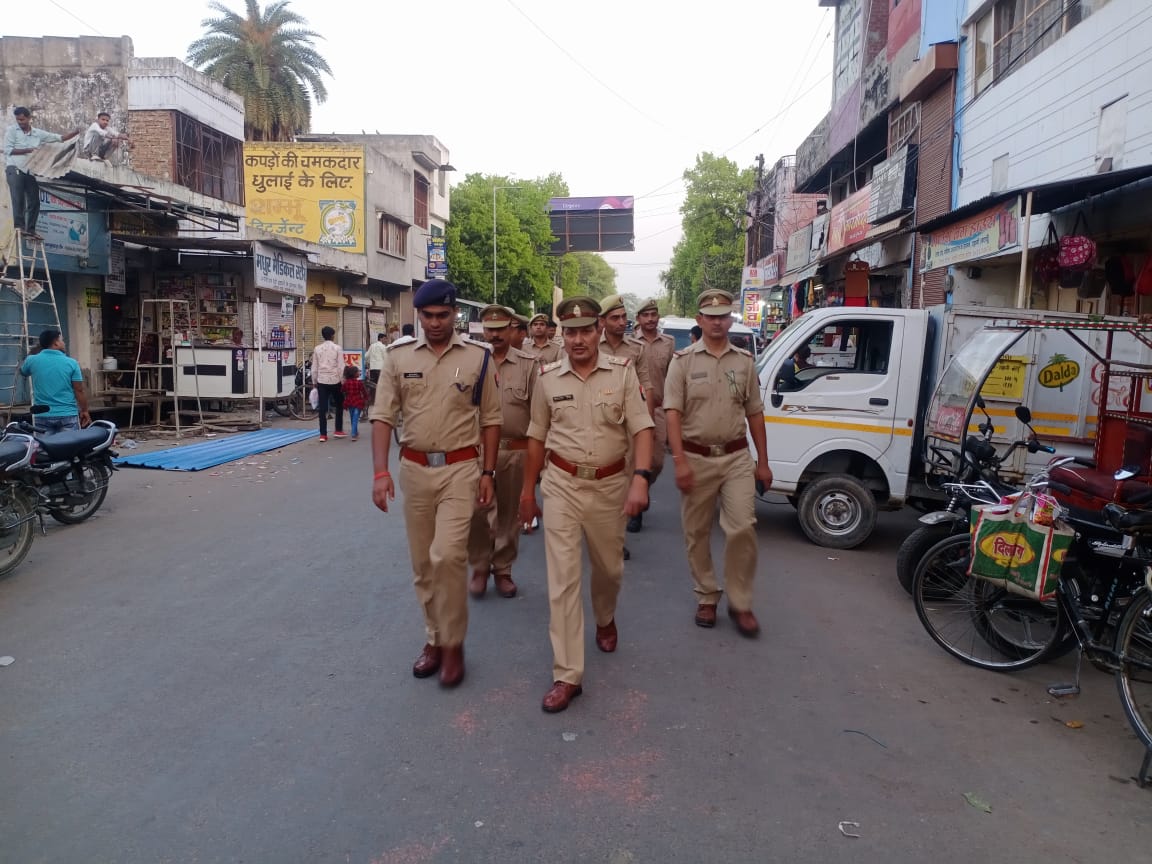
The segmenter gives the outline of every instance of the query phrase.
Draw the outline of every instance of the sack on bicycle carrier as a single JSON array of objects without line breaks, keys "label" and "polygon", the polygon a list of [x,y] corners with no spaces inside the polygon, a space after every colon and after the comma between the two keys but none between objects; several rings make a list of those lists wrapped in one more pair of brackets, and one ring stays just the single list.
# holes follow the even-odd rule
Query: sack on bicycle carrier
[{"label": "sack on bicycle carrier", "polygon": [[1038,600],[1047,600],[1055,595],[1061,566],[1075,532],[1056,523],[1042,524],[1032,519],[1037,499],[1033,495],[1022,494],[1011,504],[975,506],[971,514],[971,538],[970,575],[993,582],[1012,593]]}]

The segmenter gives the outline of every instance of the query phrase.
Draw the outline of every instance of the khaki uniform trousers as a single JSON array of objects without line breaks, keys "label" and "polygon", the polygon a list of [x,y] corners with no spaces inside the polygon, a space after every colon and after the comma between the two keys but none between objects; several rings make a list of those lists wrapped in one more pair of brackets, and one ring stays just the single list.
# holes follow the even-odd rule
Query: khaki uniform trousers
[{"label": "khaki uniform trousers", "polygon": [[526,452],[503,449],[499,452],[496,471],[494,506],[487,509],[477,508],[472,518],[468,546],[468,560],[472,568],[481,573],[493,573],[499,575],[511,575],[512,566],[517,557],[521,530],[518,515],[519,500],[524,472]]},{"label": "khaki uniform trousers", "polygon": [[590,588],[592,607],[597,626],[605,626],[613,620],[623,572],[624,523],[620,517],[631,475],[622,473],[598,480],[581,480],[553,465],[544,475],[541,486],[550,611],[549,631],[554,657],[553,680],[578,685],[582,683],[584,668],[584,616],[581,583],[583,564],[581,537],[586,542],[591,569]]},{"label": "khaki uniform trousers", "polygon": [[653,413],[654,427],[652,431],[653,435],[651,468],[653,484],[659,476],[665,463],[665,453],[667,445],[667,431],[666,416],[663,407],[656,407]]},{"label": "khaki uniform trousers", "polygon": [[681,510],[688,562],[699,604],[714,605],[718,603],[722,592],[718,584],[711,554],[711,533],[718,498],[720,507],[720,525],[725,537],[724,575],[731,609],[750,612],[752,605],[752,590],[757,561],[754,464],[747,449],[718,457],[708,457],[690,453],[685,454],[695,474],[695,486],[691,493],[682,495]]},{"label": "khaki uniform trousers", "polygon": [[466,634],[468,617],[467,594],[467,542],[475,504],[480,468],[477,459],[440,467],[424,467],[401,457],[400,463],[400,485],[403,492],[405,524],[414,577],[415,592],[424,614],[428,644],[435,646],[453,646],[462,644]]}]

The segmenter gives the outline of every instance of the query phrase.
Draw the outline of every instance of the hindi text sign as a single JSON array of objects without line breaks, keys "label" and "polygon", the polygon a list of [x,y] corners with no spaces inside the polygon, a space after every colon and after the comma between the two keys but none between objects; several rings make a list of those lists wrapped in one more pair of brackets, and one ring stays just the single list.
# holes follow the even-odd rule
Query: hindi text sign
[{"label": "hindi text sign", "polygon": [[246,224],[253,228],[359,254],[364,254],[365,155],[362,146],[322,143],[281,143],[247,142],[244,147]]},{"label": "hindi text sign", "polygon": [[254,283],[257,288],[270,290],[302,298],[306,296],[307,286],[307,259],[305,255],[286,251],[257,241],[253,243]]}]

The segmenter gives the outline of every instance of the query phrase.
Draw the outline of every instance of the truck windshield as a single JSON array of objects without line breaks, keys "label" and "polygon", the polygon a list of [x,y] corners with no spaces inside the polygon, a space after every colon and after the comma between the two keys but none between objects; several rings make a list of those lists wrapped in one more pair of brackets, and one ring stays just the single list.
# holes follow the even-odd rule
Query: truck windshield
[{"label": "truck windshield", "polygon": [[978,391],[998,360],[1023,334],[1023,330],[987,329],[979,332],[960,349],[948,364],[930,401],[925,429],[926,435],[958,443],[963,436]]}]

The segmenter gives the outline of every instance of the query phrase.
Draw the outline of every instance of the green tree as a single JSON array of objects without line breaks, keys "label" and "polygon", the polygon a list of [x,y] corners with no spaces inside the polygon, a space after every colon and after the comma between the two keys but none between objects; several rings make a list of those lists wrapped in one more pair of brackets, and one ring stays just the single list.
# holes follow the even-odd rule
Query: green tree
[{"label": "green tree", "polygon": [[446,231],[449,275],[466,299],[488,303],[493,299],[493,228],[496,239],[495,295],[498,302],[526,313],[533,304],[538,311],[550,311],[553,286],[558,284],[566,294],[589,294],[598,298],[615,291],[615,273],[600,255],[579,252],[557,257],[548,252],[553,241],[547,208],[549,198],[568,195],[568,186],[558,173],[531,180],[522,180],[496,175],[470,174],[452,188],[452,215]]},{"label": "green tree", "polygon": [[287,141],[310,129],[312,102],[322,103],[328,98],[322,75],[332,73],[328,63],[315,49],[313,40],[323,37],[307,28],[307,20],[289,9],[289,0],[276,0],[261,10],[258,0],[246,0],[246,16],[242,17],[217,0],[213,0],[208,7],[219,15],[201,21],[206,33],[189,45],[187,61],[242,97],[245,110],[245,138],[254,141]]},{"label": "green tree", "polygon": [[698,155],[694,166],[683,173],[687,188],[684,202],[680,207],[684,237],[675,245],[670,268],[660,274],[673,309],[681,314],[694,314],[696,297],[704,290],[718,288],[739,293],[744,250],[744,214],[747,198],[755,183],[755,170],[751,167],[741,169],[731,160],[705,152]]}]

